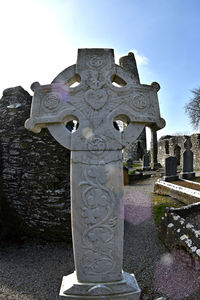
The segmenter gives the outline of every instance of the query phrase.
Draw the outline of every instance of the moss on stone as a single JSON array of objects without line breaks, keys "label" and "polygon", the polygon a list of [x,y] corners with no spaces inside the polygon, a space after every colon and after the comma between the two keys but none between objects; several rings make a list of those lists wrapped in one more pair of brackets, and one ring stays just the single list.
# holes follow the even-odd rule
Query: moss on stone
[{"label": "moss on stone", "polygon": [[26,143],[22,143],[21,145],[23,149],[26,149],[28,146],[28,144]]},{"label": "moss on stone", "polygon": [[161,219],[164,215],[166,206],[167,207],[181,207],[182,205],[183,204],[179,202],[172,198],[168,196],[158,195],[153,194],[152,200],[153,204],[153,214],[156,225],[159,226]]}]

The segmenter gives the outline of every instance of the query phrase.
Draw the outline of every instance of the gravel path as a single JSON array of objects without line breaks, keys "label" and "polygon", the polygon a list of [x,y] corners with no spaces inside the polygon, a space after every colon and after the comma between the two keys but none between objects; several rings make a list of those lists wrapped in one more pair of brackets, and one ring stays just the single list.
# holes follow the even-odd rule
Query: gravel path
[{"label": "gravel path", "polygon": [[[184,299],[191,300],[200,300],[200,294],[197,290],[200,284],[200,274],[188,267],[184,261],[184,257],[177,251],[170,255],[157,237],[157,232],[152,215],[151,202],[151,193],[153,189],[153,183],[154,179],[147,180],[138,182],[133,186],[125,187],[125,227],[124,250],[124,270],[135,274],[138,282],[142,290],[141,300],[151,300],[161,296],[168,296],[167,299],[174,300]],[[74,269],[73,256],[71,245],[63,242],[57,243],[51,243],[32,240],[27,240],[23,243],[1,242],[0,247],[0,300],[55,300],[60,298],[58,297],[62,276],[72,273]]]}]

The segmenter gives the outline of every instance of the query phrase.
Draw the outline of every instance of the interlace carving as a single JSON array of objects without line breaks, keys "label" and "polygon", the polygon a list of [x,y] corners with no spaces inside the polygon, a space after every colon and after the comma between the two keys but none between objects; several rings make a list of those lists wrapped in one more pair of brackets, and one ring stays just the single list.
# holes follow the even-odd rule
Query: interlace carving
[{"label": "interlace carving", "polygon": [[43,101],[43,107],[48,110],[56,110],[60,104],[60,95],[58,93],[54,92],[52,93],[50,93],[44,96]]},{"label": "interlace carving", "polygon": [[106,148],[106,144],[104,140],[103,139],[103,138],[96,136],[89,138],[88,141],[88,150],[93,154],[98,155],[102,154],[105,150]]},{"label": "interlace carving", "polygon": [[105,65],[106,61],[105,61],[104,57],[101,56],[103,55],[92,55],[88,57],[88,66],[94,68],[101,68]]},{"label": "interlace carving", "polygon": [[84,220],[84,226],[85,226],[82,239],[82,262],[85,271],[89,274],[107,273],[111,272],[115,265],[113,254],[114,246],[114,231],[117,221],[116,217],[113,218],[114,196],[111,190],[106,187],[106,178],[105,173],[106,171],[104,166],[92,166],[94,167],[87,168],[84,173],[85,181],[81,182],[80,185],[82,192],[82,198],[83,202],[82,209],[82,217]]},{"label": "interlace carving", "polygon": [[140,94],[136,94],[133,98],[132,103],[131,103],[133,107],[134,108],[140,110],[145,110],[148,106],[148,102],[145,96],[146,95]]}]

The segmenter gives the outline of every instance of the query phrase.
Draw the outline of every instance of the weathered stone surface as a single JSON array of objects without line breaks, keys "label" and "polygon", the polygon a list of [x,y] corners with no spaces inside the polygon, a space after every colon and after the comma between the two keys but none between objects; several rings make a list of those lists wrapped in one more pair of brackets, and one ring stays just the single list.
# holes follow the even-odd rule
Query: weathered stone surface
[{"label": "weathered stone surface", "polygon": [[[144,128],[142,132],[136,140],[136,141],[131,142],[123,151],[123,155],[125,162],[129,159],[134,160],[132,161],[142,159],[146,149],[146,129]],[[130,52],[127,56],[121,57],[119,61],[120,66],[129,73],[129,74],[136,82],[140,83],[139,75],[135,58],[134,53]]]},{"label": "weathered stone surface", "polygon": [[142,159],[146,149],[146,128],[144,128],[142,132],[136,140],[136,141],[130,143],[123,151],[123,157],[125,161],[129,159],[130,159],[133,161],[137,161],[141,159]]},{"label": "weathered stone surface", "polygon": [[[26,128],[38,133],[42,128],[47,127],[52,135],[61,145],[71,150],[71,180],[72,222],[73,241],[76,275],[73,280],[78,281],[69,287],[68,283],[71,279],[71,274],[64,281],[64,286],[61,290],[60,298],[77,299],[111,299],[140,299],[140,289],[135,284],[135,279],[129,274],[122,273],[123,248],[123,206],[122,202],[123,186],[122,149],[138,137],[146,125],[153,126],[158,129],[163,127],[166,123],[160,117],[157,95],[159,85],[155,82],[150,86],[139,84],[136,78],[114,63],[114,54],[112,49],[79,49],[78,54],[77,64],[66,69],[58,75],[51,85],[41,86],[38,82],[32,85],[34,92],[30,119],[26,123]],[[128,124],[123,133],[115,129],[114,122],[120,119]],[[79,125],[75,132],[69,132],[66,128],[66,123],[76,119]],[[66,87],[76,80],[81,82],[76,88]],[[114,86],[112,82],[118,83],[121,87]],[[88,285],[93,285],[89,290]]]},{"label": "weathered stone surface", "polygon": [[0,200],[1,222],[0,235],[13,234],[26,234],[36,236],[41,236],[48,239],[71,239],[70,212],[70,205],[69,196],[70,192],[69,181],[69,151],[58,144],[45,129],[38,135],[27,131],[24,127],[24,123],[29,115],[32,97],[22,87],[8,88],[3,92],[3,96],[0,101],[0,110],[1,114],[0,123],[0,156],[1,166],[0,168],[1,190]]},{"label": "weathered stone surface", "polygon": [[160,237],[165,244],[170,250],[177,249],[184,249],[191,257],[192,261],[191,268],[195,268],[196,270],[200,270],[200,231],[197,225],[197,228],[193,221],[195,217],[198,217],[200,212],[200,206],[198,202],[194,204],[190,205],[179,208],[166,208],[165,214],[161,221],[160,225],[159,232]]},{"label": "weathered stone surface", "polygon": [[129,76],[133,78],[133,80],[137,82],[138,83],[140,83],[139,75],[135,58],[134,53],[130,52],[129,52],[127,56],[124,56],[120,58],[119,63],[122,68],[128,72],[129,72]]}]

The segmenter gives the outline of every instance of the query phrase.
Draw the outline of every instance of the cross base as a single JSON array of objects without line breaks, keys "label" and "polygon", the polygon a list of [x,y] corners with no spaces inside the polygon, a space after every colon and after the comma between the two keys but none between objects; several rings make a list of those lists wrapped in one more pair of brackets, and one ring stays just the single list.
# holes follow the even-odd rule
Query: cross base
[{"label": "cross base", "polygon": [[78,282],[76,275],[76,271],[75,273],[63,277],[63,279],[60,291],[60,296],[59,294],[61,300],[72,300],[76,299],[78,300],[89,299],[93,300],[94,299],[102,299],[109,300],[113,299],[118,300],[116,299],[127,300],[139,300],[140,298],[141,291],[133,274],[129,274],[124,271],[122,275],[123,277],[121,281],[101,283],[82,283]]}]

